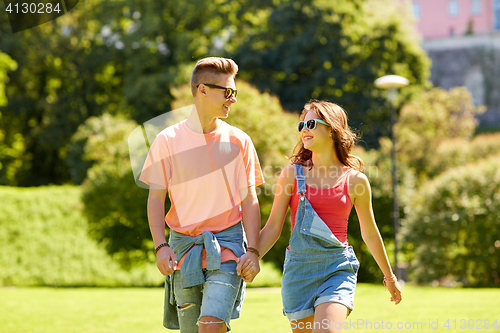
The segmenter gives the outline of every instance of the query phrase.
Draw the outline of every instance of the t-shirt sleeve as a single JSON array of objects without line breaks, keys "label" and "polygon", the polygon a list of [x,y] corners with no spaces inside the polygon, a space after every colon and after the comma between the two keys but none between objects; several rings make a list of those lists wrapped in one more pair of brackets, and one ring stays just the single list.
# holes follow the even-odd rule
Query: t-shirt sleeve
[{"label": "t-shirt sleeve", "polygon": [[260,185],[264,183],[264,179],[256,150],[250,137],[247,137],[244,143],[243,148],[243,158],[245,166],[247,182],[247,186],[256,186]]},{"label": "t-shirt sleeve", "polygon": [[170,179],[171,171],[169,153],[166,136],[159,134],[151,146],[142,170],[139,180],[149,185],[155,185],[160,188],[164,189],[168,188],[168,179]]}]

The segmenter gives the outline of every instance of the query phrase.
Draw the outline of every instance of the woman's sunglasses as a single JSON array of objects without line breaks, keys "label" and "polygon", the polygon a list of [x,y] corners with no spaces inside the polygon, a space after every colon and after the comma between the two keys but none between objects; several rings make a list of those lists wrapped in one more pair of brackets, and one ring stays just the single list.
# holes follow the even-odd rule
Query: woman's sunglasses
[{"label": "woman's sunglasses", "polygon": [[[225,90],[225,98],[228,99],[232,97],[230,96],[234,96],[236,99],[237,94],[237,90],[236,89],[228,88],[212,84],[210,84],[202,83],[206,86],[217,89]],[[195,87],[198,88],[200,84]]]},{"label": "woman's sunglasses", "polygon": [[304,128],[305,127],[309,130],[313,130],[315,129],[318,122],[325,125],[330,127],[330,125],[324,121],[319,119],[311,119],[307,121],[300,121],[298,124],[298,132],[300,133]]}]

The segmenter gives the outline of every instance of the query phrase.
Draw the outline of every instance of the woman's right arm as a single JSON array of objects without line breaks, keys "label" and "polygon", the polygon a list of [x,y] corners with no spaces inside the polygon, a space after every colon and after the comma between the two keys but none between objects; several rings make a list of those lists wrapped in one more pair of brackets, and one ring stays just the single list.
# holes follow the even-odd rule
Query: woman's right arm
[{"label": "woman's right arm", "polygon": [[260,232],[259,251],[262,258],[273,246],[280,236],[294,187],[295,173],[295,168],[292,164],[283,169],[279,177],[276,188],[275,195],[269,219],[264,227]]}]

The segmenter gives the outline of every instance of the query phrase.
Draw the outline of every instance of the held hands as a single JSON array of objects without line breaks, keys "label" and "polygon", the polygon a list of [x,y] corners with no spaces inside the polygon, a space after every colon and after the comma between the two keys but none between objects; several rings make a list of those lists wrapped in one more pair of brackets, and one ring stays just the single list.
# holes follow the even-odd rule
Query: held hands
[{"label": "held hands", "polygon": [[156,254],[157,256],[157,266],[160,272],[164,275],[171,275],[174,271],[176,269],[177,263],[176,256],[173,251],[169,246],[166,246],[159,248]]},{"label": "held hands", "polygon": [[[242,276],[243,280],[246,282],[252,282],[256,275],[260,272],[260,268],[258,256],[252,252],[246,252],[244,255],[236,260],[238,264],[237,267],[237,274]],[[177,263],[176,256],[172,249],[168,246],[164,246],[159,248],[156,254],[157,256],[157,266],[160,272],[164,275],[170,275],[174,272],[177,267]]]},{"label": "held hands", "polygon": [[235,261],[238,263],[236,270],[237,270],[237,274],[242,276],[242,279],[246,282],[252,282],[257,274],[260,272],[259,257],[253,252],[247,252]]},{"label": "held hands", "polygon": [[391,299],[390,300],[391,302],[395,302],[395,305],[399,304],[402,300],[402,289],[395,275],[390,276],[392,277],[384,277],[383,283],[386,288],[387,289],[388,289],[391,295]]}]

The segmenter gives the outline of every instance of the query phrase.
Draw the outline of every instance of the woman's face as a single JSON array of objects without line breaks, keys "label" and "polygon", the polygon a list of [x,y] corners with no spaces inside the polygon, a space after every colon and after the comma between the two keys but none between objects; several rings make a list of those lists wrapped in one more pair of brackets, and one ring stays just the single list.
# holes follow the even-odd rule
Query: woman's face
[{"label": "woman's face", "polygon": [[[305,148],[314,152],[318,152],[325,149],[332,149],[332,139],[330,136],[330,127],[321,123],[317,122],[316,124],[316,128],[310,131],[305,125],[301,132],[301,138]],[[311,119],[321,119],[318,114],[314,111],[309,111],[306,115],[304,119],[305,123],[306,122]]]}]

